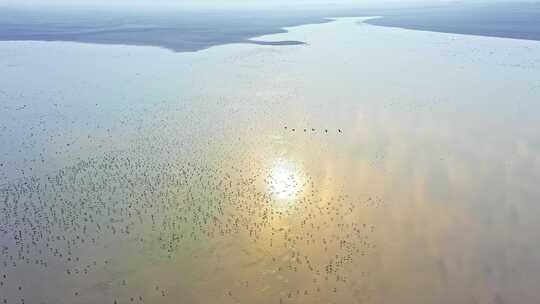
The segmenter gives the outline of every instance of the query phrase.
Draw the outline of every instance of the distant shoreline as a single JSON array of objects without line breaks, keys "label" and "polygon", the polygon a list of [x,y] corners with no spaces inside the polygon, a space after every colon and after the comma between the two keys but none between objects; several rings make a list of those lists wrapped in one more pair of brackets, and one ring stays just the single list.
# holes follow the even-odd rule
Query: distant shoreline
[{"label": "distant shoreline", "polygon": [[445,7],[426,9],[408,10],[401,14],[393,14],[385,15],[380,18],[371,19],[365,22],[372,25],[436,32],[470,35],[540,41],[540,4],[528,3],[514,4],[478,5]]},{"label": "distant shoreline", "polygon": [[177,52],[193,52],[206,49],[212,46],[235,43],[249,43],[265,45],[302,45],[304,41],[259,41],[256,37],[287,32],[286,28],[303,25],[330,22],[329,17],[357,17],[380,16],[364,22],[372,25],[438,32],[531,40],[540,41],[540,4],[522,4],[460,5],[399,9],[369,9],[289,11],[213,11],[135,12],[103,11],[97,12],[89,10],[1,10],[0,15],[0,41],[59,41],[87,43],[162,47]]}]

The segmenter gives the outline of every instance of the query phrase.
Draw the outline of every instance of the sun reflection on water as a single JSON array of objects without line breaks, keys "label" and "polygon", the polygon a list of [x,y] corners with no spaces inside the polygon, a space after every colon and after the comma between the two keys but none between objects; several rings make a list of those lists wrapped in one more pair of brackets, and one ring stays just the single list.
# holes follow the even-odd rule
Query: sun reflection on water
[{"label": "sun reflection on water", "polygon": [[278,159],[272,166],[267,182],[268,190],[270,194],[276,202],[282,205],[289,205],[298,199],[303,190],[304,180],[302,172],[295,163],[289,160],[282,159]]}]

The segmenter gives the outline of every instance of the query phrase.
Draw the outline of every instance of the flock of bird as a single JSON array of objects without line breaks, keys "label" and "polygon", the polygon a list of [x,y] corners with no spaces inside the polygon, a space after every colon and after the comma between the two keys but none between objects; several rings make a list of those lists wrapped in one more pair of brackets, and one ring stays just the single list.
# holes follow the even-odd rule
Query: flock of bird
[{"label": "flock of bird", "polygon": [[[163,254],[173,265],[180,251],[219,239],[245,238],[248,246],[276,247],[275,256],[269,251],[263,256],[279,274],[286,277],[299,272],[314,282],[313,286],[289,291],[276,302],[324,291],[330,285],[333,293],[340,289],[334,284],[340,282],[346,287],[348,266],[373,248],[368,237],[375,227],[355,220],[358,209],[376,202],[370,198],[363,200],[354,200],[342,195],[323,200],[312,178],[306,177],[300,185],[293,175],[288,177],[287,186],[300,189],[292,203],[279,205],[272,191],[268,191],[260,184],[284,183],[274,180],[270,170],[252,170],[247,166],[218,161],[212,162],[204,157],[186,162],[160,159],[146,154],[111,153],[103,157],[85,160],[61,170],[55,175],[40,178],[30,177],[16,183],[9,184],[0,190],[0,243],[2,247],[0,258],[1,279],[0,288],[3,303],[23,303],[28,298],[38,303],[53,303],[53,299],[40,299],[38,294],[33,294],[25,284],[35,272],[58,274],[60,268],[65,279],[83,280],[94,272],[111,266],[114,261],[107,251],[106,243],[132,243],[141,250],[150,247],[150,255]],[[111,297],[110,303],[146,302],[156,303],[151,294],[134,294],[127,297]],[[167,290],[157,287],[154,296],[167,298]],[[84,290],[75,288],[71,293],[75,299],[84,296]],[[100,248],[96,256],[87,255],[88,248]],[[229,290],[226,295],[240,297],[242,292]],[[119,288],[126,285],[126,278],[122,278]],[[281,186],[274,191],[288,191]]]},{"label": "flock of bird", "polygon": [[[317,129],[315,128],[303,128],[303,132],[305,133],[309,131],[310,132],[317,132]],[[296,132],[297,129],[295,128],[290,128],[291,133],[292,132]],[[324,129],[322,130],[324,133],[328,133],[329,131],[329,129]],[[339,127],[337,130],[338,133],[342,133],[342,131]],[[285,131],[286,130],[289,130],[289,128],[288,126],[284,126]]]},{"label": "flock of bird", "polygon": [[[158,267],[183,269],[185,264],[207,265],[213,263],[222,268],[203,275],[209,277],[236,278],[230,282],[213,284],[212,288],[223,289],[220,301],[244,303],[262,299],[271,303],[308,302],[318,299],[335,299],[337,295],[351,293],[349,274],[357,272],[363,258],[371,253],[375,245],[369,238],[375,228],[363,214],[368,208],[380,205],[382,201],[373,197],[354,198],[339,190],[329,196],[319,185],[319,181],[307,172],[286,171],[278,176],[274,175],[275,168],[260,166],[265,157],[250,151],[249,136],[237,136],[229,140],[217,139],[224,133],[209,134],[201,141],[196,130],[192,136],[178,133],[182,126],[168,123],[171,129],[151,128],[126,149],[80,160],[51,174],[28,175],[3,185],[0,190],[0,303],[82,303],[98,301],[104,303],[175,303],[183,301],[181,273],[165,282],[160,274],[142,278],[144,274],[122,274],[130,259],[142,259],[137,268]],[[225,262],[198,257],[212,251],[208,246],[235,256],[239,264],[256,257],[260,261],[245,269],[235,270]],[[275,285],[270,295],[258,291],[267,284]],[[265,280],[256,280],[260,275],[269,272],[273,274]],[[198,288],[197,282],[189,282],[185,288]],[[205,297],[202,291],[192,298]],[[52,293],[52,286],[63,286]],[[256,139],[251,145],[263,145]],[[280,193],[295,194],[283,197]],[[51,287],[36,288],[40,284]]]}]

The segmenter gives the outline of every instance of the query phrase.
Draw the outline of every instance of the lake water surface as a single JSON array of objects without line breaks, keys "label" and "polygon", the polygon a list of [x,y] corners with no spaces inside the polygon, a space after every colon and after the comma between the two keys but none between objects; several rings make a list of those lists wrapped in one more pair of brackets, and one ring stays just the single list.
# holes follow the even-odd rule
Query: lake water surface
[{"label": "lake water surface", "polygon": [[539,231],[540,129],[538,122],[540,42],[415,31],[365,24],[362,18],[340,18],[333,22],[289,28],[290,32],[256,38],[263,41],[302,41],[306,44],[285,46],[234,44],[218,46],[194,53],[175,53],[161,48],[80,44],[68,42],[0,42],[0,147],[0,283],[0,301],[8,303],[300,303],[538,303],[537,283],[540,279]]}]

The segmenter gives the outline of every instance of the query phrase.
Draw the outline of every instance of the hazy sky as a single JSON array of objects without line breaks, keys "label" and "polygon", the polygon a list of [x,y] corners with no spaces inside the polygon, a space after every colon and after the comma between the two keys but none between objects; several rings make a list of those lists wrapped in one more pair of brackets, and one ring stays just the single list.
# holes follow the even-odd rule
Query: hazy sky
[{"label": "hazy sky", "polygon": [[312,6],[331,4],[336,4],[360,6],[379,6],[394,5],[405,6],[413,4],[431,4],[450,3],[493,2],[527,2],[527,0],[503,0],[499,1],[493,0],[488,1],[486,0],[424,0],[276,0],[181,0],[0,0],[0,5],[23,5],[52,6],[65,5],[76,6],[80,5],[87,6],[155,6],[159,7],[168,6],[265,6],[298,5],[314,5]]}]

